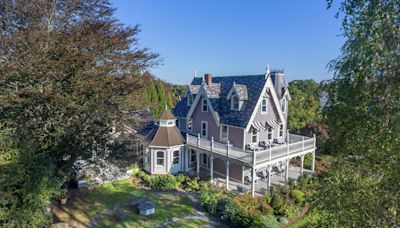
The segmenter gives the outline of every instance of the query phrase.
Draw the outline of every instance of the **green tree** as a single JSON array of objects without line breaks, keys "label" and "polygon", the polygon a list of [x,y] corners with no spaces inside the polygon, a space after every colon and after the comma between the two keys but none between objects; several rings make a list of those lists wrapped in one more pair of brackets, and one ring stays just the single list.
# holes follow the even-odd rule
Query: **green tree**
[{"label": "green tree", "polygon": [[150,100],[153,104],[157,104],[159,102],[159,98],[155,85],[154,86],[154,81],[151,79],[149,82],[149,92],[148,92]]},{"label": "green tree", "polygon": [[[341,2],[339,13],[343,19],[343,34],[346,39],[341,56],[331,63],[331,69],[336,73],[329,89],[329,99],[326,111],[332,143],[336,156],[334,163],[323,178],[317,204],[323,213],[322,221],[342,227],[400,227],[400,161],[400,57],[399,53],[400,41],[400,2],[396,0],[346,0]],[[329,0],[329,7],[333,3]]]},{"label": "green tree", "polygon": [[317,83],[313,80],[297,80],[289,83],[289,89],[292,99],[289,103],[289,113],[288,117],[289,127],[293,130],[298,131],[306,127],[308,123],[318,120],[319,115],[319,87]]},{"label": "green tree", "polygon": [[139,82],[140,73],[145,68],[155,63],[156,54],[152,54],[146,49],[140,49],[137,42],[138,27],[125,27],[113,16],[114,10],[108,0],[52,1],[24,1],[2,0],[0,6],[0,147],[0,224],[7,227],[45,227],[50,221],[45,209],[56,196],[62,194],[65,183],[73,174],[72,165],[76,160],[91,157],[93,152],[100,156],[107,150],[107,143],[111,138],[110,130],[113,122],[119,122],[120,111],[119,98],[136,91],[140,86]]}]

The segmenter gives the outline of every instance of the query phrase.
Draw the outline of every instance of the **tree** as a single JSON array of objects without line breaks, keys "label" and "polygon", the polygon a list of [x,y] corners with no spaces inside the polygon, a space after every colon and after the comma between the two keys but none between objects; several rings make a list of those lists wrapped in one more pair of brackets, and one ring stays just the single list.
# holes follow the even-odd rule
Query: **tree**
[{"label": "tree", "polygon": [[298,131],[306,127],[307,124],[318,119],[319,105],[319,87],[317,83],[313,80],[297,80],[289,83],[289,89],[292,99],[289,103],[289,113],[288,117],[289,127],[293,130]]},{"label": "tree", "polygon": [[113,17],[114,10],[108,0],[52,1],[23,1],[3,0],[0,5],[0,147],[0,223],[6,226],[31,227],[46,226],[50,220],[44,209],[58,195],[62,194],[65,183],[73,174],[71,167],[75,160],[91,157],[94,152],[100,156],[107,150],[107,143],[111,138],[110,130],[113,122],[119,122],[120,108],[118,99],[140,89],[139,77],[143,69],[157,63],[157,55],[138,47],[137,36],[140,30],[138,26],[125,27]]},{"label": "tree", "polygon": [[[400,60],[398,51],[400,46],[400,2],[396,0],[346,0],[341,2],[339,13],[343,13],[343,34],[346,39],[341,56],[329,65],[335,74],[329,89],[329,98],[326,112],[332,144],[335,150],[336,156],[335,162],[323,178],[317,204],[323,213],[323,221],[339,226],[360,227],[396,227],[400,225],[399,213],[400,191],[400,108]],[[328,5],[332,6],[331,0]]]}]

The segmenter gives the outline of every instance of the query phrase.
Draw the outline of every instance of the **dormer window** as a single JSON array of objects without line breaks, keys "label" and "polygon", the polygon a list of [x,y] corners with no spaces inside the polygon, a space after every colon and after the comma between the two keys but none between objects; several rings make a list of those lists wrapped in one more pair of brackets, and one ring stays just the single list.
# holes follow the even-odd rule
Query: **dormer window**
[{"label": "dormer window", "polygon": [[208,112],[208,107],[207,100],[204,98],[202,98],[202,102],[201,103],[202,107],[201,111],[202,109],[202,112]]},{"label": "dormer window", "polygon": [[192,105],[193,101],[193,95],[189,93],[187,96],[187,105],[190,106]]},{"label": "dormer window", "polygon": [[262,99],[261,108],[261,112],[262,114],[266,114],[268,109],[268,98],[264,98]]},{"label": "dormer window", "polygon": [[231,96],[231,109],[233,110],[237,110],[238,112],[239,108],[239,99],[237,95],[235,94]]}]

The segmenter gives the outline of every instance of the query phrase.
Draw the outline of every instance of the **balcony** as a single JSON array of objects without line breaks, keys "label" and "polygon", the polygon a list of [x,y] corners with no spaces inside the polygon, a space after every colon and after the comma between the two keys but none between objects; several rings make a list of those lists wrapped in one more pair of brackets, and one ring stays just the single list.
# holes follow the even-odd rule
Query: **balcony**
[{"label": "balcony", "polygon": [[196,136],[186,134],[186,140],[187,144],[192,147],[201,149],[216,155],[239,162],[251,167],[256,166],[262,166],[266,164],[278,162],[284,159],[299,156],[306,153],[314,152],[315,148],[315,136],[312,138],[293,134],[289,134],[289,139],[283,144],[273,144],[268,148],[257,147],[252,150],[237,148],[229,144],[225,144],[217,142],[214,142],[213,138],[209,140],[201,138],[200,135]]}]

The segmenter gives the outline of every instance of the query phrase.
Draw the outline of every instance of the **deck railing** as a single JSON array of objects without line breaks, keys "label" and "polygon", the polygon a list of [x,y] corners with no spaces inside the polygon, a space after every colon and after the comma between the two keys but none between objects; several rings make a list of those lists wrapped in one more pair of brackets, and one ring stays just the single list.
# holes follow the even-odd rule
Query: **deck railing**
[{"label": "deck railing", "polygon": [[218,142],[214,142],[213,138],[210,140],[199,137],[201,135],[195,136],[187,134],[186,137],[187,144],[201,149],[206,150],[219,155],[238,160],[242,162],[255,165],[274,160],[285,156],[294,155],[303,152],[308,151],[315,148],[315,135],[313,138],[291,134],[289,136],[288,143],[282,144],[283,145],[274,144],[274,146],[267,149],[251,150],[244,150],[233,146],[229,142],[225,144]]}]

